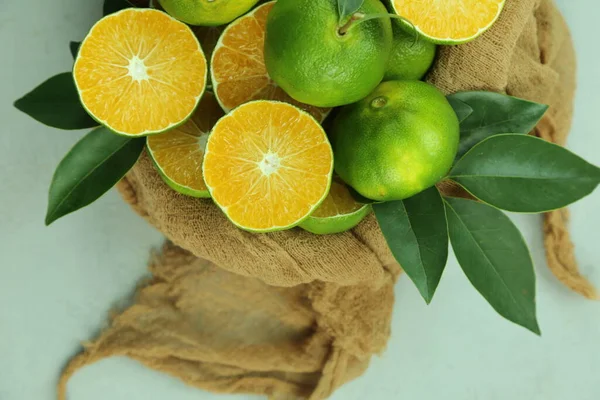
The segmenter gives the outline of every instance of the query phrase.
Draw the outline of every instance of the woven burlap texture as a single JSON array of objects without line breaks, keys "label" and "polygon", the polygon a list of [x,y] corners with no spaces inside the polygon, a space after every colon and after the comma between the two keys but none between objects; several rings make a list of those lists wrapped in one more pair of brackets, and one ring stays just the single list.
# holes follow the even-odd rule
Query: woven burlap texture
[{"label": "woven burlap texture", "polygon": [[[152,368],[172,375],[191,385],[214,392],[263,394],[273,399],[325,399],[341,384],[360,375],[366,368],[372,355],[383,351],[389,337],[394,283],[400,271],[390,252],[372,215],[351,232],[329,236],[315,236],[299,229],[269,234],[252,234],[236,229],[210,201],[190,198],[176,193],[163,183],[147,155],[143,157],[118,187],[124,198],[141,215],[165,234],[169,240],[161,253],[151,264],[152,279],[140,288],[134,305],[112,318],[110,326],[67,365],[58,388],[60,400],[66,399],[67,381],[80,368],[109,356],[128,356]],[[575,80],[575,63],[573,47],[567,27],[551,0],[508,0],[501,17],[492,29],[474,42],[456,47],[443,47],[428,80],[447,93],[468,90],[491,90],[549,104],[550,111],[534,132],[545,139],[564,145],[570,127]],[[557,277],[571,288],[591,298],[596,296],[593,287],[579,274],[566,226],[566,211],[555,211],[546,215],[544,232],[549,266]],[[456,188],[443,186],[445,192],[456,192]]]},{"label": "woven burlap texture", "polygon": [[[155,226],[176,244],[192,253],[234,273],[258,278],[269,284],[279,286],[292,286],[317,280],[345,285],[382,279],[385,269],[396,263],[381,234],[375,219],[372,215],[351,232],[329,236],[316,236],[299,229],[260,235],[245,232],[236,228],[210,200],[199,200],[176,193],[162,181],[148,156],[145,153],[121,186],[133,191],[137,209]],[[530,0],[520,1],[509,1],[502,15],[493,28],[482,37],[469,44],[453,47],[443,47],[428,80],[447,93],[468,90],[487,90],[501,92],[551,105],[550,111],[536,130],[539,136],[564,145],[570,126],[575,80],[575,66],[573,48],[568,29],[551,1]],[[570,254],[569,237],[561,210],[548,215],[546,219],[546,232],[549,264],[557,276],[574,288],[593,296],[593,289],[578,275],[576,265]]]}]

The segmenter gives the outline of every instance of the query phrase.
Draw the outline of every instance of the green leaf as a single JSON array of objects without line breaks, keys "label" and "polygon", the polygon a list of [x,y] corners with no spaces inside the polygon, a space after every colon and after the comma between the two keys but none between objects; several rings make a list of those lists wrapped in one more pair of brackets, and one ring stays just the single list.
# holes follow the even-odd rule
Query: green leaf
[{"label": "green leaf", "polygon": [[600,169],[560,146],[529,135],[504,134],[491,137],[478,144],[456,163],[448,177],[459,184],[477,198],[496,207],[513,212],[543,212],[564,207],[590,194],[600,182]]},{"label": "green leaf", "polygon": [[466,103],[452,96],[448,96],[448,100],[450,104],[453,108],[457,116],[460,123],[464,121],[472,114],[474,110]]},{"label": "green leaf", "polygon": [[132,138],[116,135],[103,126],[94,130],[85,136],[74,146],[57,167],[50,187],[48,208],[46,218],[46,226],[65,215],[87,206],[99,198],[111,188],[128,172],[138,159],[145,145],[145,138]]},{"label": "green leaf", "polygon": [[135,7],[132,3],[126,0],[105,0],[104,2],[103,11],[103,15],[108,15],[114,13],[123,9],[128,8]]},{"label": "green leaf", "polygon": [[339,20],[341,22],[345,21],[346,18],[358,11],[364,2],[364,0],[338,0],[338,4]]},{"label": "green leaf", "polygon": [[445,198],[450,239],[456,258],[470,282],[497,312],[507,319],[539,335],[540,331],[536,316],[535,285],[535,276],[532,259],[526,244],[520,232],[510,219],[499,210],[482,203],[470,200],[457,198]]},{"label": "green leaf", "polygon": [[61,129],[70,130],[90,128],[98,126],[100,124],[92,119],[82,106],[79,97],[71,72],[65,72],[49,79],[14,103],[15,107],[38,121],[49,126]]},{"label": "green leaf", "polygon": [[79,48],[81,44],[81,42],[79,42],[71,41],[69,45],[70,47],[70,49],[73,59],[77,59],[76,58],[78,54]]},{"label": "green leaf", "polygon": [[461,92],[448,96],[449,101],[459,100],[472,108],[473,113],[461,123],[461,136],[457,159],[463,155],[476,144],[490,136],[502,133],[510,133],[527,134],[532,131],[547,110],[549,106],[501,94],[490,92],[476,91],[474,92]]},{"label": "green leaf", "polygon": [[373,208],[383,234],[393,255],[413,282],[427,303],[430,303],[438,285],[447,261],[448,251],[448,235],[444,204],[441,196],[437,188],[433,187],[406,200],[374,204]]}]

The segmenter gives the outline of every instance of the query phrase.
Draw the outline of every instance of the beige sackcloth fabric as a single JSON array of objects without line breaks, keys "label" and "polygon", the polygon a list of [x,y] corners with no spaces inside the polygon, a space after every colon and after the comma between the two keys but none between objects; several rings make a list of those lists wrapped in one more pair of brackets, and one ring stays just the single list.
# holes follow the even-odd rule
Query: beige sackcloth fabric
[{"label": "beige sackcloth fabric", "polygon": [[[211,202],[179,195],[163,183],[146,154],[119,185],[121,193],[137,212],[165,234],[169,240],[150,266],[153,278],[139,289],[135,304],[112,318],[111,325],[66,366],[58,388],[60,400],[65,400],[67,380],[81,367],[110,356],[128,356],[152,368],[172,375],[191,385],[214,392],[264,394],[273,399],[325,399],[340,385],[360,375],[367,367],[371,356],[383,351],[390,333],[390,321],[393,302],[393,285],[400,272],[382,237],[375,218],[371,216],[351,232],[328,236],[315,236],[299,229],[269,234],[251,234],[235,228]],[[575,58],[569,31],[551,0],[508,0],[501,17],[491,30],[472,43],[455,47],[443,47],[428,80],[447,93],[468,90],[491,90],[549,104],[550,111],[534,132],[542,138],[564,145],[570,127],[575,80]],[[594,288],[579,274],[566,225],[566,211],[554,211],[545,216],[544,227],[548,264],[556,276],[569,287],[587,297],[596,298]],[[447,193],[457,188],[443,186]]]}]

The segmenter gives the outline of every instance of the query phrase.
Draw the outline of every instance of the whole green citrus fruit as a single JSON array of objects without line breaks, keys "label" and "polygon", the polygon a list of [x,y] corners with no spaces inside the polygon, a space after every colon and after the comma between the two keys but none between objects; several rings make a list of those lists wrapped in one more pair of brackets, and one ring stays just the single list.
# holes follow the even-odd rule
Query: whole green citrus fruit
[{"label": "whole green citrus fruit", "polygon": [[432,85],[418,81],[389,81],[380,84],[374,92],[359,102],[343,107],[335,118],[330,132],[335,158],[335,170],[342,179],[364,197],[380,201],[401,200],[412,196],[435,184],[444,177],[451,167],[457,151],[459,139],[459,123],[455,113],[443,94]]},{"label": "whole green citrus fruit", "polygon": [[384,80],[419,80],[423,78],[430,68],[435,59],[437,46],[418,35],[415,38],[415,33],[411,33],[404,30],[403,24],[398,21],[392,21],[393,35],[393,44],[384,78]]},{"label": "whole green citrus fruit", "polygon": [[285,91],[297,101],[321,107],[334,107],[355,102],[368,95],[381,81],[384,75],[392,44],[392,31],[389,17],[360,21],[365,14],[386,13],[386,9],[379,0],[366,0],[355,15],[339,22],[337,0],[278,0],[267,18],[265,45],[265,63],[270,77]]},{"label": "whole green citrus fruit", "polygon": [[228,23],[250,10],[259,0],[159,0],[160,4],[167,13],[179,20],[192,25],[216,26]]}]

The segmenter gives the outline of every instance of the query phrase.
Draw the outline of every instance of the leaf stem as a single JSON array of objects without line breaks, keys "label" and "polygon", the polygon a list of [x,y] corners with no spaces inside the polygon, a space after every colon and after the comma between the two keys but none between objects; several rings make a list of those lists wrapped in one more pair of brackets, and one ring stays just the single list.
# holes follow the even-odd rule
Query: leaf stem
[{"label": "leaf stem", "polygon": [[374,19],[382,18],[386,18],[397,19],[402,21],[410,25],[415,35],[415,39],[413,45],[417,42],[419,37],[418,32],[414,24],[407,19],[401,16],[396,14],[386,13],[381,13],[367,14],[356,12],[351,17],[343,26],[339,27],[338,32],[339,35],[343,36],[353,27],[358,25],[363,22]]},{"label": "leaf stem", "polygon": [[347,22],[338,29],[338,34],[343,37],[354,23],[355,22],[363,19],[366,15],[362,13],[354,13]]}]

